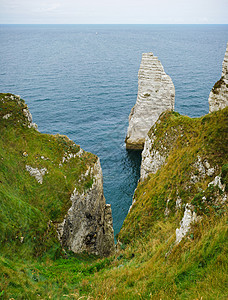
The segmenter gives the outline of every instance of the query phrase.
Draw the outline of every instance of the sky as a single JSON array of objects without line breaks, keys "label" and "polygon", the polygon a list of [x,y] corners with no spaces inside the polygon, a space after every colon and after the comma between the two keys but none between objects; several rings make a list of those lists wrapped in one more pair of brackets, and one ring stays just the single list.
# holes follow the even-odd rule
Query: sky
[{"label": "sky", "polygon": [[0,24],[228,24],[228,0],[110,0],[20,0],[0,0]]}]

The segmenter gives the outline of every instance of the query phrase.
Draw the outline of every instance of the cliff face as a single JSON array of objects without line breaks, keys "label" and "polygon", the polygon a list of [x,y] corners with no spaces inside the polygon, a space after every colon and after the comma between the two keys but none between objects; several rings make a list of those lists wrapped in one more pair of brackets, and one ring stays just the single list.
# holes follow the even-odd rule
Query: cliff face
[{"label": "cliff face", "polygon": [[157,124],[154,124],[148,133],[147,138],[146,136],[144,148],[142,152],[142,158],[140,174],[140,179],[141,181],[145,180],[148,176],[148,175],[152,173],[155,174],[157,171],[164,163],[168,155],[170,148],[172,148],[172,144],[170,141],[176,140],[176,132],[169,132],[169,136],[167,133],[167,139],[162,142],[158,140],[156,134],[156,130]]},{"label": "cliff face", "polygon": [[209,101],[209,112],[211,112],[216,111],[225,107],[228,106],[228,44],[227,42],[227,46],[224,59],[222,66],[222,75],[219,81],[216,82],[210,93],[208,101]]},{"label": "cliff face", "polygon": [[227,201],[227,172],[228,168],[227,164],[228,156],[227,136],[228,124],[228,106],[222,110],[217,111],[203,117],[192,119],[186,116],[182,116],[175,112],[166,112],[161,115],[158,120],[151,128],[148,134],[142,155],[141,172],[141,178],[134,195],[133,204],[120,232],[119,237],[121,241],[125,242],[141,234],[142,230],[145,234],[149,231],[152,230],[156,223],[165,220],[175,218],[176,229],[174,232],[176,237],[174,242],[178,243],[191,232],[193,223],[201,222],[202,218],[222,214],[226,211]]},{"label": "cliff face", "polygon": [[167,110],[174,110],[175,93],[175,89],[171,78],[166,74],[162,65],[158,58],[153,55],[153,53],[143,53],[140,68],[138,74],[138,94],[135,106],[133,107],[129,116],[129,125],[127,135],[125,140],[127,149],[143,149],[146,136],[150,128],[157,120],[161,113]]},{"label": "cliff face", "polygon": [[114,252],[114,236],[112,224],[111,206],[105,203],[103,192],[103,184],[102,173],[99,159],[94,155],[84,151],[65,136],[41,134],[37,130],[37,126],[32,121],[32,117],[24,101],[18,96],[10,94],[0,94],[0,129],[1,133],[0,154],[1,159],[0,164],[0,185],[1,219],[0,225],[1,229],[1,247],[12,242],[12,250],[14,242],[20,241],[18,248],[28,246],[29,251],[33,251],[38,255],[58,244],[57,233],[63,247],[76,253],[84,251],[103,256],[107,256]]},{"label": "cliff face", "polygon": [[107,256],[114,252],[114,242],[113,238],[114,234],[112,220],[111,206],[105,203],[105,199],[103,193],[103,181],[102,172],[99,159],[87,172],[87,174],[82,175],[83,177],[90,176],[92,181],[92,185],[89,189],[82,193],[79,193],[76,188],[73,192],[70,198],[72,202],[72,205],[64,218],[63,222],[58,225],[58,235],[63,246],[66,247],[76,253],[79,253],[85,251],[98,255]]}]

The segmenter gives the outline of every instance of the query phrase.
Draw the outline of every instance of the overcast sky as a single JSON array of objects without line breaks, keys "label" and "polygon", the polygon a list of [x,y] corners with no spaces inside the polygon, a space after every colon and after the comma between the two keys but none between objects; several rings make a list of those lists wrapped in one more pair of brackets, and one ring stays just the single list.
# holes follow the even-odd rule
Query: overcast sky
[{"label": "overcast sky", "polygon": [[0,24],[15,24],[228,24],[228,0],[110,0],[20,0],[0,0]]}]

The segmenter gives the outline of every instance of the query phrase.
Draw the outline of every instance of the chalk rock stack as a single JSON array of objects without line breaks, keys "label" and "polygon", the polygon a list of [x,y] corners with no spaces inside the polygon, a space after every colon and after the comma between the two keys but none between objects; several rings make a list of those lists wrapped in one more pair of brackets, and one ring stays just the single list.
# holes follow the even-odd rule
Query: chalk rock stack
[{"label": "chalk rock stack", "polygon": [[224,59],[222,66],[222,75],[219,81],[216,82],[210,93],[208,101],[209,101],[209,112],[218,111],[216,110],[222,109],[227,106],[228,106],[228,44],[227,42],[227,46]]},{"label": "chalk rock stack", "polygon": [[127,135],[125,141],[127,149],[143,149],[145,139],[150,128],[157,120],[162,112],[174,109],[175,95],[175,90],[174,85],[170,77],[166,74],[162,65],[158,58],[153,55],[153,53],[143,53],[140,68],[138,74],[138,94],[135,106],[133,107],[129,116],[129,125]]}]

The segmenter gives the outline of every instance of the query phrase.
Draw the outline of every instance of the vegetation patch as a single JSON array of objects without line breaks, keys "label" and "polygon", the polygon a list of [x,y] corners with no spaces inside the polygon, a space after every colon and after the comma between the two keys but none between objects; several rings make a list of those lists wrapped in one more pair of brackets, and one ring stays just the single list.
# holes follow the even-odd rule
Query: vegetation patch
[{"label": "vegetation patch", "polygon": [[[165,146],[167,157],[166,162],[156,174],[151,174],[144,182],[140,182],[135,193],[135,203],[127,217],[118,236],[119,246],[115,255],[104,259],[84,253],[79,255],[62,249],[56,235],[56,223],[61,222],[70,205],[70,197],[75,187],[82,191],[90,189],[93,184],[93,177],[88,171],[97,160],[96,156],[86,152],[79,155],[80,147],[76,145],[65,136],[41,134],[33,128],[28,128],[29,123],[23,112],[26,106],[23,100],[10,94],[0,94],[0,228],[0,299],[147,299],[225,299],[228,293],[227,234],[227,205],[223,199],[226,192],[228,171],[227,160],[228,151],[227,146],[228,108],[218,111],[197,119],[191,119],[174,112],[164,113],[150,133],[155,139],[154,147],[159,150]],[[191,230],[179,244],[175,243],[176,238],[175,231],[180,225],[186,203],[192,203],[196,213],[202,217],[198,223],[193,224]],[[47,168],[42,184],[26,170],[26,164],[37,169]],[[217,185],[209,185],[217,175],[226,189],[224,190]],[[213,173],[207,171],[213,167]]]},{"label": "vegetation patch", "polygon": [[221,86],[225,84],[224,77],[223,75],[220,79],[220,80],[217,81],[214,85],[212,89],[212,92],[215,94],[219,94],[219,89],[220,91]]}]

